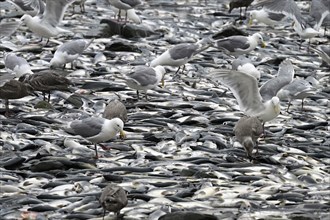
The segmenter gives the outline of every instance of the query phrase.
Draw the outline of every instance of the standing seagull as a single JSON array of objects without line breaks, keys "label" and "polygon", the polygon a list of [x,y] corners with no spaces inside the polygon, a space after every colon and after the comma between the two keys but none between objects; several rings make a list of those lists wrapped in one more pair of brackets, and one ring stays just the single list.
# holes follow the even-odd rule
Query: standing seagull
[{"label": "standing seagull", "polygon": [[261,6],[270,11],[276,12],[278,13],[282,13],[291,18],[295,21],[293,27],[297,34],[300,36],[301,40],[304,39],[310,39],[320,34],[319,33],[319,32],[311,27],[310,26],[303,17],[301,13],[300,9],[294,0],[261,0],[255,5],[256,7]]},{"label": "standing seagull", "polygon": [[[176,72],[177,74],[180,69],[182,65],[183,66],[195,55],[208,48],[211,44],[211,40],[209,38],[205,38],[193,44],[189,43],[184,43],[176,45],[167,50],[162,54],[153,60],[151,61],[150,66],[153,67],[160,65],[165,66],[172,66],[179,67]],[[184,66],[183,69],[184,71]]]},{"label": "standing seagull", "polygon": [[[50,37],[54,37],[64,32],[71,32],[69,31],[58,27],[59,23],[62,21],[65,11],[69,5],[76,0],[46,0],[46,8],[44,11],[39,9],[39,13],[36,16],[32,17],[28,14],[23,15],[21,19],[28,27],[32,32],[43,38],[43,37],[49,39]],[[42,0],[39,0],[39,5],[43,4]]]},{"label": "standing seagull", "polygon": [[20,77],[25,74],[33,74],[33,73],[29,64],[24,58],[16,56],[14,53],[8,53],[5,57],[4,61],[5,65],[6,68],[15,73],[16,77]]},{"label": "standing seagull", "polygon": [[268,100],[263,100],[258,90],[258,83],[256,79],[252,76],[248,74],[241,72],[232,70],[222,69],[220,70],[212,71],[209,75],[210,78],[214,80],[218,80],[225,85],[231,90],[239,105],[240,110],[244,112],[245,115],[253,117],[256,117],[264,123],[271,120],[275,118],[279,115],[280,111],[280,105],[279,98],[275,96]]},{"label": "standing seagull", "polygon": [[256,48],[259,43],[260,43],[262,47],[266,46],[260,33],[254,33],[253,35],[247,36],[248,37],[238,35],[236,36],[232,36],[217,40],[215,43],[215,47],[220,49],[229,54],[236,55],[241,55],[246,54],[250,52]]},{"label": "standing seagull", "polygon": [[117,77],[121,79],[122,79],[126,82],[127,86],[133,89],[137,90],[137,97],[139,100],[139,90],[143,90],[145,92],[145,96],[148,101],[147,92],[147,90],[155,88],[163,79],[164,75],[166,72],[163,66],[158,66],[154,68],[145,66],[136,66],[132,72],[130,72],[123,77]]},{"label": "standing seagull", "polygon": [[[116,137],[116,135],[119,131],[121,139],[125,137],[125,133],[123,130],[124,124],[122,120],[118,118],[115,118],[110,120],[103,118],[89,117],[91,118],[86,118],[81,120],[77,120],[70,122],[66,127],[62,128],[69,133],[79,135],[94,144],[96,156],[94,157],[98,158],[97,144],[104,142]],[[100,144],[101,148],[108,150],[106,147]]]},{"label": "standing seagull", "polygon": [[104,188],[99,200],[104,210],[103,216],[103,220],[104,218],[106,210],[110,211],[111,212],[115,212],[118,218],[121,209],[125,207],[128,203],[126,192],[122,187],[116,184],[112,183],[111,183]]},{"label": "standing seagull", "polygon": [[325,18],[330,15],[330,0],[312,0],[310,10],[310,14],[316,21],[316,23],[314,27],[315,30],[319,31],[320,28]]},{"label": "standing seagull", "polygon": [[120,18],[121,10],[125,10],[126,11],[125,22],[127,21],[127,10],[132,9],[138,5],[142,4],[140,0],[108,0],[109,4],[110,4],[115,7],[119,9],[118,16],[118,21]]},{"label": "standing seagull", "polygon": [[57,90],[62,91],[70,91],[68,87],[72,84],[69,79],[55,71],[49,70],[45,70],[36,73],[32,75],[26,74],[22,76],[19,80],[28,84],[32,86],[32,89],[33,87],[35,91],[40,91],[43,93],[44,101],[46,101],[46,99],[45,94],[48,93],[48,102],[50,102],[50,95],[51,91]]},{"label": "standing seagull", "polygon": [[287,109],[287,112],[289,112],[289,107],[291,106],[291,102],[295,99],[302,99],[301,108],[303,110],[304,99],[307,97],[316,93],[316,91],[312,85],[306,80],[302,79],[294,79],[291,83],[283,87],[277,94],[280,100],[287,100],[289,101]]},{"label": "standing seagull", "polygon": [[261,10],[254,10],[250,11],[249,21],[249,25],[252,25],[253,21],[253,19],[257,19],[256,20],[270,26],[274,26],[274,25],[278,24],[286,17],[284,14],[280,13],[275,13],[268,11],[264,9],[259,9]]},{"label": "standing seagull", "polygon": [[244,147],[246,152],[249,159],[253,158],[252,152],[255,146],[257,149],[257,153],[258,151],[257,139],[262,135],[263,131],[263,127],[262,123],[258,118],[254,117],[243,116],[237,123],[234,128],[234,130],[235,136],[239,143]]},{"label": "standing seagull", "polygon": [[65,68],[65,64],[71,62],[72,64],[72,69],[73,67],[73,61],[79,57],[88,46],[92,43],[94,39],[89,40],[81,39],[77,39],[79,40],[74,40],[64,43],[60,46],[59,46],[50,62],[50,66],[53,67],[59,67],[63,65],[63,69]]},{"label": "standing seagull", "polygon": [[33,93],[33,88],[29,85],[25,83],[15,80],[10,80],[0,87],[0,98],[5,100],[5,114],[8,118],[9,114],[9,99],[19,99],[29,95],[32,95]]}]

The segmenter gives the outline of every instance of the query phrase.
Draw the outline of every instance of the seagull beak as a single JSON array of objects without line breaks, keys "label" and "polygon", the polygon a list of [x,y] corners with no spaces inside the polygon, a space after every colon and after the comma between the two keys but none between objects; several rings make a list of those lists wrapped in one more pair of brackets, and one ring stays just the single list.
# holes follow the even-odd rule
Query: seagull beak
[{"label": "seagull beak", "polygon": [[263,40],[261,43],[261,47],[264,48],[266,47],[266,44]]},{"label": "seagull beak", "polygon": [[278,106],[275,106],[275,111],[278,115],[279,114],[281,113],[280,106],[276,105]]},{"label": "seagull beak", "polygon": [[125,139],[126,137],[126,133],[122,130],[121,129],[119,137],[122,139]]},{"label": "seagull beak", "polygon": [[164,78],[162,78],[161,83],[161,87],[164,88],[165,84]]}]

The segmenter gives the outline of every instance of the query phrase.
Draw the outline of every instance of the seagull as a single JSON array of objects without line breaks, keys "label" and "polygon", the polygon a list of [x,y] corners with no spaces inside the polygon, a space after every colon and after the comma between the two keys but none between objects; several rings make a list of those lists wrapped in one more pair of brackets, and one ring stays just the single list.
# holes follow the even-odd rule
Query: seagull
[{"label": "seagull", "polygon": [[118,117],[119,118],[125,123],[127,120],[127,110],[125,106],[122,102],[117,99],[113,99],[115,100],[111,100],[105,108],[103,114],[103,118],[110,119]]},{"label": "seagull", "polygon": [[325,63],[329,66],[330,66],[330,46],[328,45],[320,45],[316,48],[311,48],[313,47],[309,48],[312,50],[320,56]]},{"label": "seagull", "polygon": [[8,53],[5,57],[4,59],[5,67],[10,71],[14,73],[15,73],[16,77],[20,77],[25,74],[33,74],[33,73],[29,64],[24,58],[20,57],[19,57],[13,53]]},{"label": "seagull", "polygon": [[316,20],[316,24],[314,25],[314,29],[318,31],[319,31],[320,28],[323,22],[326,17],[329,17],[330,13],[330,0],[312,0],[310,8],[310,15]]},{"label": "seagull", "polygon": [[287,85],[292,82],[295,72],[295,71],[291,62],[289,59],[285,59],[287,60],[282,61],[280,65],[279,64],[279,69],[276,77],[273,78],[269,80],[260,87],[259,91],[261,95],[264,100],[269,100],[273,97],[276,96],[277,92],[283,87]]},{"label": "seagull", "polygon": [[143,23],[142,22],[140,18],[136,13],[134,8],[126,10],[119,10],[119,9],[115,7],[111,7],[111,8],[115,13],[115,18],[117,14],[118,17],[124,16],[136,23],[139,24]]},{"label": "seagull", "polygon": [[5,100],[5,114],[8,118],[9,114],[9,99],[19,99],[29,95],[34,95],[33,90],[33,88],[29,85],[25,83],[13,79],[8,81],[0,87],[0,98]]},{"label": "seagull", "polygon": [[252,64],[251,60],[243,56],[239,56],[237,59],[233,60],[232,65],[232,69],[235,70],[243,72],[248,74],[256,78],[257,81],[261,80],[260,79],[260,71]]},{"label": "seagull", "polygon": [[[211,44],[211,40],[209,38],[205,38],[193,44],[191,43],[184,43],[176,45],[170,48],[153,60],[151,61],[150,66],[153,67],[160,65],[165,66],[172,66],[179,67],[176,72],[177,74],[180,69],[182,65],[183,66],[195,55],[207,49]],[[182,72],[184,70],[184,66],[183,68]]]},{"label": "seagull", "polygon": [[278,13],[282,13],[294,20],[293,25],[293,27],[297,34],[300,36],[301,40],[304,39],[309,39],[319,35],[319,32],[311,27],[303,17],[300,10],[298,6],[294,1],[295,0],[262,0],[255,4],[255,7],[262,6],[266,9],[270,11]]},{"label": "seagull", "polygon": [[104,188],[100,197],[99,200],[102,206],[104,211],[103,216],[103,220],[105,215],[106,210],[110,211],[111,212],[115,212],[118,218],[121,209],[128,205],[128,201],[126,191],[120,186],[116,184],[112,183],[110,183]]},{"label": "seagull", "polygon": [[234,128],[234,130],[235,136],[238,141],[245,149],[248,158],[251,159],[253,158],[252,152],[255,147],[257,148],[257,153],[258,151],[257,139],[263,134],[263,127],[262,123],[257,117],[253,117],[243,116],[236,124]]},{"label": "seagull", "polygon": [[137,66],[132,70],[134,71],[130,72],[123,77],[118,77],[126,82],[127,86],[135,90],[137,90],[137,96],[139,100],[139,90],[143,90],[145,92],[145,96],[148,101],[147,94],[147,90],[155,88],[163,79],[164,75],[166,72],[163,66],[150,67],[146,66]]},{"label": "seagull", "polygon": [[57,90],[62,91],[70,91],[69,86],[72,85],[71,81],[64,76],[58,73],[57,71],[53,70],[44,70],[39,72],[38,72],[31,75],[30,74],[26,74],[20,77],[19,80],[28,84],[32,86],[32,89],[33,87],[35,91],[40,91],[43,93],[44,101],[46,101],[46,99],[45,94],[48,93],[48,102],[50,102],[50,95],[51,91]]},{"label": "seagull", "polygon": [[[71,33],[72,32],[58,27],[59,23],[62,21],[66,8],[76,0],[47,0],[45,10],[40,6],[43,4],[42,0],[38,0],[39,2],[39,11],[37,15],[33,17],[28,14],[22,15],[21,21],[24,22],[31,31],[41,37],[47,38],[49,40],[50,37],[54,37],[64,32],[67,33]],[[49,42],[47,41],[46,45]]]},{"label": "seagull", "polygon": [[241,17],[242,7],[245,7],[245,17],[246,15],[247,9],[251,4],[254,0],[231,0],[229,4],[229,11],[227,12],[231,13],[231,11],[235,8],[240,8],[240,19]]},{"label": "seagull", "polygon": [[284,14],[280,13],[275,13],[268,11],[264,9],[259,9],[261,10],[254,10],[250,11],[249,21],[249,25],[251,26],[254,19],[255,19],[258,21],[270,26],[274,26],[274,25],[278,24],[286,17]]},{"label": "seagull", "polygon": [[247,36],[243,36],[237,35],[228,37],[220,39],[215,42],[215,47],[220,49],[229,54],[236,55],[241,55],[246,54],[250,52],[256,48],[259,43],[260,43],[263,48],[266,46],[260,33],[253,33],[255,34],[245,37]]},{"label": "seagull", "polygon": [[[135,8],[136,6],[141,4],[141,1],[139,0],[107,0],[109,4],[119,9],[118,16],[118,20],[120,19],[121,11],[122,10],[128,11],[127,10]],[[126,11],[125,22],[127,21],[127,13]]]},{"label": "seagull", "polygon": [[295,99],[302,99],[301,108],[303,110],[304,99],[309,96],[312,95],[316,94],[316,90],[307,80],[301,79],[294,79],[291,83],[283,87],[277,94],[280,100],[288,100],[289,102],[288,106],[286,111],[289,112],[289,107],[291,106],[291,102]]},{"label": "seagull", "polygon": [[[75,120],[67,124],[63,129],[68,133],[78,135],[91,142],[94,143],[95,150],[96,156],[94,157],[98,158],[97,144],[104,142],[116,137],[116,135],[119,131],[121,138],[125,138],[125,133],[123,130],[124,124],[122,120],[118,118],[114,118],[110,120],[104,118],[90,117],[80,120]],[[106,149],[107,148],[100,144],[102,148]]]},{"label": "seagull", "polygon": [[59,46],[50,62],[50,67],[53,68],[59,67],[63,65],[63,69],[65,68],[65,64],[71,62],[72,64],[72,69],[73,67],[73,61],[79,57],[88,46],[92,43],[94,39],[89,40],[81,39],[77,39],[79,40],[74,40],[66,42]]},{"label": "seagull", "polygon": [[258,90],[258,83],[256,79],[252,76],[246,73],[241,72],[232,70],[222,69],[213,71],[209,74],[209,78],[214,80],[218,80],[230,89],[237,101],[239,105],[240,110],[244,112],[245,115],[253,117],[256,117],[264,123],[271,120],[275,118],[279,115],[280,111],[280,105],[279,98],[275,96],[268,100],[263,100]]}]

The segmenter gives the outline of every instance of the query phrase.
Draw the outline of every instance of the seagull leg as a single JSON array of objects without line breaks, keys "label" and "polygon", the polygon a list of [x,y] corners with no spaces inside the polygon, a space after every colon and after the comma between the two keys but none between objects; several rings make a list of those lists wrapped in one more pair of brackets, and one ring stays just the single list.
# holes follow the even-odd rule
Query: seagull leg
[{"label": "seagull leg", "polygon": [[139,101],[139,91],[137,89],[137,98]]},{"label": "seagull leg", "polygon": [[95,157],[96,159],[100,158],[98,156],[97,146],[98,145],[94,144],[95,150],[95,154],[96,152]]},{"label": "seagull leg", "polygon": [[286,113],[289,113],[289,109],[291,105],[291,101],[289,101],[288,106],[286,111],[288,112]]},{"label": "seagull leg", "polygon": [[43,96],[43,100],[46,101],[45,92],[42,92]]},{"label": "seagull leg", "polygon": [[49,38],[48,38],[46,43],[45,45],[46,47],[49,42]]},{"label": "seagull leg", "polygon": [[302,111],[304,111],[303,107],[304,105],[304,99],[302,99],[301,108]]},{"label": "seagull leg", "polygon": [[182,75],[185,69],[185,65],[183,65],[182,72],[181,71]]},{"label": "seagull leg", "polygon": [[50,103],[50,91],[48,94],[48,103]]},{"label": "seagull leg", "polygon": [[121,12],[121,8],[120,10],[119,8],[118,17],[117,21],[120,21],[121,15],[120,17]]},{"label": "seagull leg", "polygon": [[8,117],[9,117],[9,100],[7,99],[5,99],[5,116]]},{"label": "seagull leg", "polygon": [[104,209],[103,214],[103,220],[104,220],[105,214],[106,214],[106,210],[103,206],[103,211]]},{"label": "seagull leg", "polygon": [[179,67],[175,73],[176,76],[177,74],[181,68],[181,66],[179,66]]},{"label": "seagull leg", "polygon": [[149,100],[147,95],[147,91],[145,91],[145,97],[148,102]]}]

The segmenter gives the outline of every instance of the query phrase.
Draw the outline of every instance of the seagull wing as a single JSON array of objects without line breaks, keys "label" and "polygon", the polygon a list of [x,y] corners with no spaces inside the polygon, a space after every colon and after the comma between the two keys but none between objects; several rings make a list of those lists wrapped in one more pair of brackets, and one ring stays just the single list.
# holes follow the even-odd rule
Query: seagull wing
[{"label": "seagull wing", "polygon": [[272,97],[276,96],[276,95],[280,89],[292,82],[294,75],[295,72],[292,64],[290,60],[285,60],[280,64],[278,72],[277,77],[271,79],[261,86],[259,91],[264,101],[266,101],[272,99]]},{"label": "seagull wing", "polygon": [[231,90],[239,105],[240,109],[248,115],[254,115],[259,112],[263,111],[265,107],[262,101],[262,98],[259,93],[257,81],[254,77],[242,72],[231,70],[222,69],[224,70],[218,70],[211,72],[210,78],[214,80],[218,80],[228,87]]},{"label": "seagull wing", "polygon": [[270,11],[276,12],[278,13],[282,13],[291,18],[300,24],[303,24],[304,22],[301,12],[297,4],[292,0],[261,0],[255,4],[256,7],[261,6]]},{"label": "seagull wing", "polygon": [[133,72],[128,73],[126,76],[126,80],[129,81],[133,81],[137,84],[141,86],[145,86],[152,85],[156,84],[158,79],[157,80],[157,75],[155,70],[154,69],[149,67],[145,67],[141,66],[142,67],[136,67]]},{"label": "seagull wing", "polygon": [[47,0],[46,3],[46,8],[44,13],[42,17],[42,22],[45,22],[50,24],[54,26],[57,26],[59,22],[61,22],[63,18],[65,11],[68,6],[76,0]]}]

